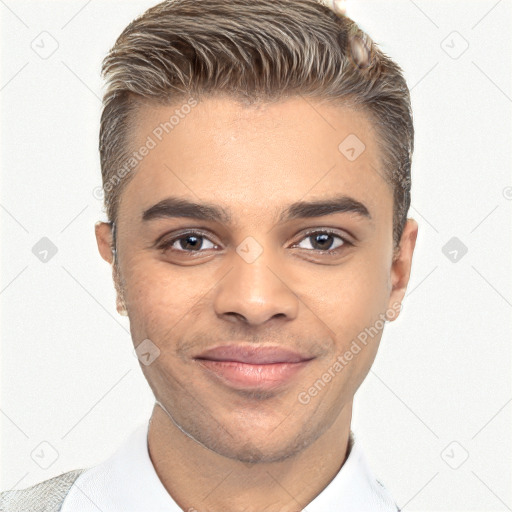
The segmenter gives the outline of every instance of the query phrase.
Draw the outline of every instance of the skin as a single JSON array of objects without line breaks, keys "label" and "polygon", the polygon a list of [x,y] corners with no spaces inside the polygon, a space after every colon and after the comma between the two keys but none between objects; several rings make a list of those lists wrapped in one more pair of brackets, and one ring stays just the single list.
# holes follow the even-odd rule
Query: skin
[{"label": "skin", "polygon": [[[150,456],[161,482],[183,510],[212,511],[297,511],[307,506],[337,474],[346,459],[354,394],[370,370],[380,343],[382,328],[307,405],[298,400],[299,393],[309,389],[350,346],[355,338],[404,299],[418,230],[415,220],[408,219],[400,241],[400,251],[394,251],[392,236],[393,195],[390,186],[382,179],[376,135],[366,115],[316,100],[294,97],[277,103],[246,107],[227,97],[216,96],[201,101],[139,164],[133,177],[122,193],[117,222],[118,267],[115,273],[118,310],[127,309],[134,346],[149,338],[160,350],[159,356],[142,370],[157,399],[151,418],[148,439]],[[203,370],[193,356],[223,342],[286,346],[315,358],[281,388],[264,392],[248,393],[223,384]],[[231,213],[232,224],[183,218],[160,218],[142,222],[142,212],[170,195],[220,205]],[[348,211],[278,223],[278,214],[291,202],[325,199],[343,193],[365,204],[372,219]],[[140,147],[158,124],[170,118],[177,106],[145,106],[134,125],[133,149]],[[98,222],[95,234],[101,256],[112,265],[110,224]],[[355,161],[349,161],[337,147],[350,134],[355,134],[367,147]],[[264,250],[255,261],[248,263],[235,250],[249,236]],[[154,247],[155,239],[165,234],[183,236],[164,252]],[[328,228],[337,232],[321,247],[305,230],[321,231]],[[199,229],[207,237],[191,248],[182,229]],[[339,247],[337,254],[325,255],[326,249]],[[344,238],[354,245],[342,244]]]}]

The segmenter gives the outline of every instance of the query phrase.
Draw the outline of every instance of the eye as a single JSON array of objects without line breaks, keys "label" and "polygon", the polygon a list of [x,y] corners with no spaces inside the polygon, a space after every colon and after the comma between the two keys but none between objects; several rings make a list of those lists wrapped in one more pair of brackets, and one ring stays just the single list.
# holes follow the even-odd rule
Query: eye
[{"label": "eye", "polygon": [[[196,253],[200,253],[205,250],[219,248],[205,234],[195,231],[188,231],[162,241],[157,247],[163,252],[170,250],[179,253],[189,254]],[[311,251],[328,254],[336,253],[340,249],[353,244],[344,237],[330,230],[319,230],[309,232],[299,243],[292,246]]]},{"label": "eye", "polygon": [[177,237],[165,240],[157,247],[163,251],[170,249],[177,252],[199,252],[205,249],[213,249],[218,246],[212,242],[203,234],[199,232],[186,232]]},{"label": "eye", "polygon": [[[343,237],[329,230],[323,230],[306,233],[307,234],[297,246],[304,249],[330,254],[335,252],[342,247],[347,245],[348,246],[353,244]],[[332,240],[337,238],[340,241],[337,243]],[[303,243],[306,242],[305,246],[300,247],[300,243]]]}]

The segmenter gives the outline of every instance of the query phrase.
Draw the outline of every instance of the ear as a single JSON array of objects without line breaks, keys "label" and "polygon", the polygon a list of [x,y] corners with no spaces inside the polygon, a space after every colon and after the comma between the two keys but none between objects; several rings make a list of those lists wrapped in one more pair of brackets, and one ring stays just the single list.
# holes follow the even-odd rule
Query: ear
[{"label": "ear", "polygon": [[408,285],[412,263],[412,259],[418,232],[418,223],[413,219],[407,219],[400,241],[399,248],[393,258],[391,269],[391,290],[389,299],[388,308],[393,310],[397,313],[391,318],[388,319],[392,321],[398,317],[399,311],[397,305],[402,303]]},{"label": "ear", "polygon": [[114,263],[113,262],[113,244],[111,224],[106,222],[99,221],[95,225],[95,232],[98,249],[100,254],[102,258],[110,264]]},{"label": "ear", "polygon": [[116,308],[119,314],[126,316],[128,315],[121,282],[118,265],[114,264],[113,241],[113,237],[111,225],[110,223],[100,221],[95,224],[95,233],[98,247],[101,257],[110,264],[112,265],[112,276],[116,292]]}]

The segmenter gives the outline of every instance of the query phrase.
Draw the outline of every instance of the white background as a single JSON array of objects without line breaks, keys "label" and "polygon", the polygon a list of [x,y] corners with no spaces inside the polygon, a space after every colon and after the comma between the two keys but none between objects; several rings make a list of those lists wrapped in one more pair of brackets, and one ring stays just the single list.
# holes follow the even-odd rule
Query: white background
[{"label": "white background", "polygon": [[[409,213],[420,225],[409,288],[399,320],[387,325],[373,370],[356,394],[353,426],[373,470],[404,511],[511,510],[511,436],[511,323],[512,293],[510,264],[512,191],[511,162],[511,39],[512,1],[387,1],[348,0],[347,12],[404,70],[412,95],[416,134],[412,178],[412,207]],[[136,426],[150,417],[153,397],[133,354],[127,319],[117,315],[110,268],[97,254],[93,223],[106,218],[95,192],[101,183],[97,145],[102,90],[100,62],[128,22],[156,2],[150,1],[1,1],[1,26],[2,186],[0,200],[2,270],[0,287],[2,351],[1,409],[2,449],[1,489],[22,488],[69,470],[97,464],[111,454]],[[48,237],[59,251],[45,264],[31,250],[42,237]],[[454,263],[441,250],[455,236],[469,251]],[[35,462],[34,452],[50,463],[54,449],[59,458],[45,470]],[[37,54],[59,46],[51,56]]]}]

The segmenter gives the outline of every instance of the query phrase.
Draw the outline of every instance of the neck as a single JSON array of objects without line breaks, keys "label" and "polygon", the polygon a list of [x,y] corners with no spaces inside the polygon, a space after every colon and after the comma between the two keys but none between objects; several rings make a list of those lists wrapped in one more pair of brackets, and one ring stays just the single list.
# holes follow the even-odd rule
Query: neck
[{"label": "neck", "polygon": [[326,487],[339,471],[347,458],[352,410],[352,402],[343,408],[332,426],[314,442],[299,453],[283,461],[250,464],[228,458],[208,449],[188,436],[178,428],[158,404],[154,407],[149,426],[148,441],[150,457],[160,480],[173,499],[183,510],[194,512],[256,511],[267,510],[283,512],[295,512],[303,509]]}]

